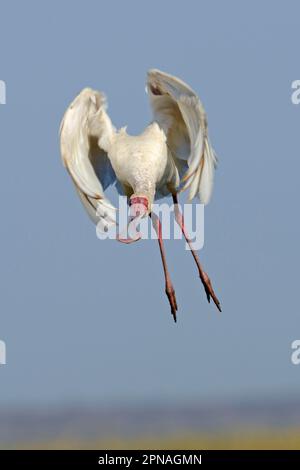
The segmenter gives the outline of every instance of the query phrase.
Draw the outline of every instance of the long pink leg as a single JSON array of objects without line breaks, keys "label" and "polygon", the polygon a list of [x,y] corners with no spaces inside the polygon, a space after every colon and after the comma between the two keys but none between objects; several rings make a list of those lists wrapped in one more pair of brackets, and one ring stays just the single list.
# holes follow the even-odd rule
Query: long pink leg
[{"label": "long pink leg", "polygon": [[172,314],[175,322],[177,321],[176,313],[178,309],[177,304],[175,293],[167,266],[166,258],[165,253],[164,246],[162,238],[162,230],[161,223],[159,217],[155,214],[151,212],[150,217],[151,217],[153,226],[157,234],[160,251],[163,267],[165,277],[165,281],[166,285],[165,289],[170,305]]},{"label": "long pink leg", "polygon": [[192,255],[195,261],[198,268],[200,278],[203,284],[206,294],[208,302],[210,302],[210,297],[212,298],[217,308],[221,313],[221,308],[220,303],[215,294],[211,283],[210,279],[207,274],[203,269],[197,254],[193,248],[193,246],[185,228],[183,215],[180,211],[178,204],[178,199],[176,194],[173,194],[173,198],[175,214],[175,218],[180,227],[185,238],[191,250]]}]

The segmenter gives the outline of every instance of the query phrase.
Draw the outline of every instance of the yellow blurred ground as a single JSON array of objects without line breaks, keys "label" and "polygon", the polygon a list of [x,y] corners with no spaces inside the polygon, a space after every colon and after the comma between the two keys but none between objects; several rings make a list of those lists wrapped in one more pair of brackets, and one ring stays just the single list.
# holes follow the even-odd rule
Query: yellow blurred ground
[{"label": "yellow blurred ground", "polygon": [[[189,450],[228,449],[300,449],[300,428],[287,428],[289,429],[263,430],[259,429],[241,430],[237,430],[233,432],[221,432],[217,434],[192,434],[155,437],[150,436],[139,439],[126,440],[113,437],[112,439],[84,441],[67,438],[62,438],[47,442],[38,442],[27,444],[20,444],[12,446],[7,446],[4,448],[25,449],[104,449],[110,450],[117,449],[127,449],[131,450],[138,449],[169,449],[167,450],[185,449]],[[5,447],[0,445],[1,449]]]}]

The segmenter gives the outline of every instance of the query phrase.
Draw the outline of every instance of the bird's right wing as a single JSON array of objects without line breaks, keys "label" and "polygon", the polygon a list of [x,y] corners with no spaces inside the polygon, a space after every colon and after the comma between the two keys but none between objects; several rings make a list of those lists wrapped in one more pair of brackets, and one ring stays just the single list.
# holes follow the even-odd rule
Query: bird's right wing
[{"label": "bird's right wing", "polygon": [[212,192],[214,171],[217,162],[215,154],[209,140],[206,114],[203,106],[198,96],[188,85],[178,78],[155,69],[148,71],[147,88],[154,117],[167,136],[167,144],[170,150],[181,177],[182,190],[189,189],[189,199],[193,199],[197,194],[200,198],[201,202],[205,204],[209,202]]},{"label": "bird's right wing", "polygon": [[63,118],[60,128],[60,143],[62,160],[72,179],[80,198],[92,220],[97,223],[101,220],[105,226],[111,226],[116,224],[116,209],[105,196],[104,191],[109,185],[115,183],[116,177],[107,154],[108,149],[114,134],[114,129],[109,117],[106,112],[106,101],[104,95],[96,91],[86,88],[78,95],[67,109]]}]

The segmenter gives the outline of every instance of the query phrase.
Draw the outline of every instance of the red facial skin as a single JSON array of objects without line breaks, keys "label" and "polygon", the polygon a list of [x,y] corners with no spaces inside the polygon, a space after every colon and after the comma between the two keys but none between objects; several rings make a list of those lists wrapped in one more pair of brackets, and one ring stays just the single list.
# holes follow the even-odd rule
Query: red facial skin
[{"label": "red facial skin", "polygon": [[[139,218],[144,215],[148,212],[149,203],[147,198],[142,196],[132,196],[130,199],[130,215],[131,217],[130,224],[134,224],[134,219]],[[120,234],[117,238],[117,240],[123,243],[128,244],[135,242],[141,239],[141,235],[137,233],[137,237],[133,238],[123,237]]]}]

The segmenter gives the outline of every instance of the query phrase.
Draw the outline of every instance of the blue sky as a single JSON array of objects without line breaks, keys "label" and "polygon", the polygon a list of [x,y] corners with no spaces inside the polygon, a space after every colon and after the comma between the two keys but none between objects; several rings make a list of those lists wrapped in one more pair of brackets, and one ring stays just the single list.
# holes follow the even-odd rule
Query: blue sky
[{"label": "blue sky", "polygon": [[[8,365],[0,367],[0,405],[133,402],[241,399],[297,393],[300,389],[300,369],[290,363],[291,342],[300,336],[298,292],[299,266],[299,127],[300,107],[291,103],[291,82],[299,78],[298,54],[300,4],[290,1],[278,5],[273,2],[204,1],[50,2],[24,1],[1,2],[0,55],[0,79],[7,83],[7,104],[0,106],[0,148],[2,169],[0,178],[1,256],[0,339],[6,340]],[[200,255],[222,302],[223,313],[208,305],[193,262],[182,241],[166,242],[167,255],[179,305],[178,324],[173,324],[164,290],[163,276],[157,243],[149,240],[126,247],[113,241],[101,242],[96,238],[95,229],[83,210],[60,160],[58,137],[59,124],[66,106],[83,87],[90,86],[107,93],[110,114],[116,127],[128,124],[129,133],[139,133],[150,120],[150,110],[144,88],[146,71],[153,66],[181,77],[196,90],[206,107],[211,139],[219,157],[213,200],[205,210],[205,245]]]}]

